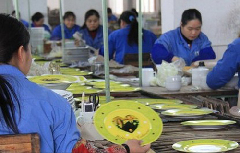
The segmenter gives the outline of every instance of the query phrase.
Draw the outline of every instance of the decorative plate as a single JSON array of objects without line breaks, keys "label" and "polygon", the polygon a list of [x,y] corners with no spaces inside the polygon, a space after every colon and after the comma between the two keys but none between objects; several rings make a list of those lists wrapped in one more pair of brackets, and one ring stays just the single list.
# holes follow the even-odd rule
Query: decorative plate
[{"label": "decorative plate", "polygon": [[44,75],[40,76],[36,76],[29,78],[30,81],[40,84],[45,84],[60,83],[69,83],[76,82],[78,79],[76,77],[67,75]]},{"label": "decorative plate", "polygon": [[178,142],[172,145],[172,148],[178,151],[184,152],[199,153],[212,153],[223,152],[227,151],[232,150],[238,147],[239,145],[237,142],[233,141],[217,139],[196,139],[198,140],[194,140],[182,141]]},{"label": "decorative plate", "polygon": [[237,121],[227,120],[196,120],[194,121],[189,121],[181,122],[182,125],[189,126],[195,129],[219,129],[224,128],[228,125],[237,123],[235,122]]},{"label": "decorative plate", "polygon": [[197,108],[197,106],[196,105],[192,105],[180,104],[154,104],[149,106],[152,107],[150,108],[161,110],[177,109],[184,109]]},{"label": "decorative plate", "polygon": [[78,70],[80,69],[66,68],[61,68],[60,71],[62,74],[71,75],[79,76],[90,75],[92,74],[92,72],[82,71]]},{"label": "decorative plate", "polygon": [[110,102],[99,107],[96,112],[94,116],[94,123],[97,130],[103,137],[112,142],[118,144],[122,144],[130,139],[134,139],[143,140],[143,145],[148,144],[157,140],[162,132],[163,125],[161,119],[155,111],[148,107],[142,104],[138,103],[134,101],[126,100],[120,100],[116,101]]},{"label": "decorative plate", "polygon": [[144,98],[139,98],[137,99],[130,99],[138,102],[139,102],[146,105],[163,104],[178,104],[182,103],[182,101],[174,99],[158,99]]},{"label": "decorative plate", "polygon": [[86,94],[90,94],[99,93],[103,91],[101,90],[90,87],[82,86],[81,85],[77,86],[74,85],[74,86],[71,85],[68,89],[67,87],[67,91],[72,92],[74,94],[82,94],[84,92]]},{"label": "decorative plate", "polygon": [[112,87],[110,88],[110,92],[132,92],[139,91],[142,89],[138,87],[133,87],[129,86],[125,87],[117,86],[119,87]]},{"label": "decorative plate", "polygon": [[[121,88],[130,87],[130,85],[128,84],[124,84],[114,83],[110,83],[110,89],[113,88],[111,89],[115,89],[118,88],[116,89]],[[105,84],[99,85],[101,84],[93,86],[94,88],[105,89]]]},{"label": "decorative plate", "polygon": [[209,114],[213,113],[213,111],[208,109],[171,109],[169,110],[168,110],[161,112],[161,114],[174,117],[186,117],[184,118],[191,117],[196,117]]}]

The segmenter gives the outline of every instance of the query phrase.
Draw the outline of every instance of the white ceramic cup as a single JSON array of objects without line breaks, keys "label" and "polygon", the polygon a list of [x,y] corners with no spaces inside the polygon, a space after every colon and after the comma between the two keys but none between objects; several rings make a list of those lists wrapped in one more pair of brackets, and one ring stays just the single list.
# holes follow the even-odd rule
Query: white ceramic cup
[{"label": "white ceramic cup", "polygon": [[181,88],[181,76],[171,76],[167,77],[165,84],[166,89],[170,91],[179,91]]},{"label": "white ceramic cup", "polygon": [[85,124],[86,123],[92,123],[93,121],[93,117],[95,112],[80,112],[78,117],[76,118],[76,122],[77,122],[81,125]]},{"label": "white ceramic cup", "polygon": [[142,86],[150,86],[150,82],[153,78],[154,77],[154,73],[153,68],[143,68],[142,71]]}]

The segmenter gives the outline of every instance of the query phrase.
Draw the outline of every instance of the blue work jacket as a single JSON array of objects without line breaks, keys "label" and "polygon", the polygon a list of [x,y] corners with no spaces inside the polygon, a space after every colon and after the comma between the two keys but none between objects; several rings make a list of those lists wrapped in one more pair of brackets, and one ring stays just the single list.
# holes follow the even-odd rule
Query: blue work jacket
[{"label": "blue work jacket", "polygon": [[172,58],[175,56],[182,58],[185,60],[186,65],[190,66],[193,62],[201,60],[214,59],[216,58],[215,52],[213,50],[211,46],[211,42],[208,39],[206,35],[201,32],[199,36],[195,39],[193,40],[192,45],[190,48],[187,43],[183,37],[182,36],[180,31],[180,27],[176,28],[178,29],[172,30],[160,36],[157,40],[153,48],[152,53],[153,60],[158,64],[161,64],[162,60],[164,60],[168,62],[171,62]]}]

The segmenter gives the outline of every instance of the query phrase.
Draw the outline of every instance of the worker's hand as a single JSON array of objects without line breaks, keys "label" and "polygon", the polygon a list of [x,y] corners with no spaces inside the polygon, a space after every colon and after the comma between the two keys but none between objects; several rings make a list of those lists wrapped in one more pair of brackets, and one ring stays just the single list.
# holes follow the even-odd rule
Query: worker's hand
[{"label": "worker's hand", "polygon": [[179,59],[179,57],[175,56],[174,56],[171,61],[173,62]]},{"label": "worker's hand", "polygon": [[150,147],[150,144],[143,146],[141,146],[142,141],[138,140],[129,140],[125,143],[129,146],[130,150],[130,153],[147,153],[145,152],[149,151]]}]

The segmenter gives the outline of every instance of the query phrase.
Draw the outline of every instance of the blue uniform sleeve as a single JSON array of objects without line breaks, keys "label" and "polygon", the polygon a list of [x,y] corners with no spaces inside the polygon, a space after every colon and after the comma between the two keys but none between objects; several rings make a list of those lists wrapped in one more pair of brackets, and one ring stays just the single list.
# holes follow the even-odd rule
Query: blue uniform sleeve
[{"label": "blue uniform sleeve", "polygon": [[44,26],[45,30],[49,32],[51,35],[51,31],[49,27],[49,26],[44,24]]},{"label": "blue uniform sleeve", "polygon": [[195,57],[192,61],[193,62],[201,60],[203,60],[216,59],[216,55],[215,52],[214,52],[212,47],[207,47],[205,48],[200,50],[199,52],[199,56]]},{"label": "blue uniform sleeve", "polygon": [[[55,152],[71,152],[73,148],[76,143],[80,138],[80,134],[77,128],[75,116],[69,104],[67,104],[67,105],[64,110],[62,109],[54,109],[52,115],[54,122],[54,124],[52,128],[52,136],[53,134]],[[66,100],[62,98],[62,97],[54,99],[57,100],[63,103],[68,103]]]},{"label": "blue uniform sleeve", "polygon": [[[114,58],[113,57],[113,56],[116,50],[116,43],[113,35],[111,34],[110,33],[108,42],[109,48],[109,60]],[[103,44],[99,52],[100,55],[104,56],[104,49]]]},{"label": "blue uniform sleeve", "polygon": [[57,26],[57,28],[56,26],[52,32],[51,37],[50,39],[53,40],[61,40],[62,39],[61,32],[61,26]]},{"label": "blue uniform sleeve", "polygon": [[203,42],[203,43],[199,52],[199,56],[195,57],[192,61],[193,62],[201,60],[203,60],[216,59],[216,55],[211,46],[211,43],[208,38],[205,34],[201,33],[200,36]]},{"label": "blue uniform sleeve", "polygon": [[167,35],[166,34],[161,36],[156,40],[154,47],[153,45],[152,53],[150,54],[152,54],[152,58],[156,64],[161,64],[162,62],[162,60],[164,60],[168,62],[172,62],[171,61],[174,56],[173,53],[169,51],[171,47],[170,44],[170,40],[169,40]]},{"label": "blue uniform sleeve", "polygon": [[239,66],[238,60],[239,62],[238,48],[235,46],[231,46],[233,47],[229,47],[224,54],[222,59],[218,61],[216,66],[213,69],[207,76],[207,84],[210,88],[215,89],[221,88],[223,86],[228,82],[229,82],[236,72]]},{"label": "blue uniform sleeve", "polygon": [[155,44],[153,47],[152,51],[151,55],[152,53],[152,58],[156,64],[161,64],[162,62],[162,60],[164,60],[168,62],[172,62],[171,61],[174,56],[173,54],[166,49],[164,45],[160,44]]}]

